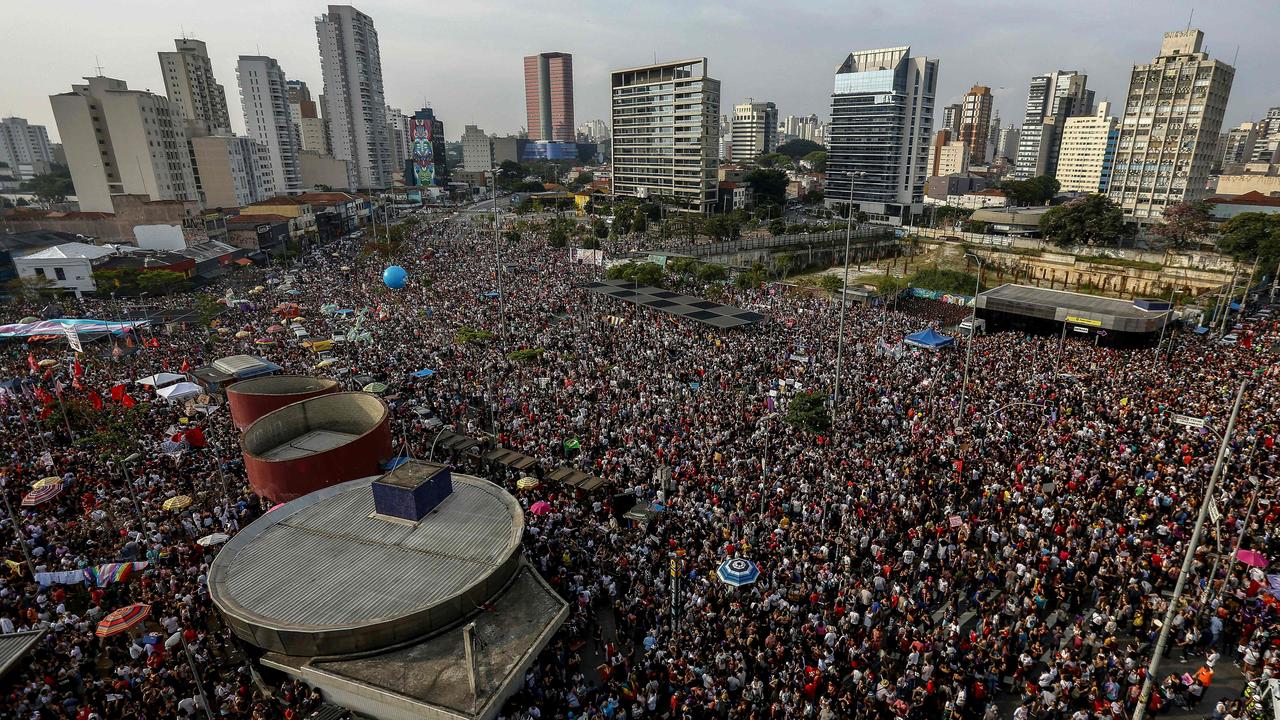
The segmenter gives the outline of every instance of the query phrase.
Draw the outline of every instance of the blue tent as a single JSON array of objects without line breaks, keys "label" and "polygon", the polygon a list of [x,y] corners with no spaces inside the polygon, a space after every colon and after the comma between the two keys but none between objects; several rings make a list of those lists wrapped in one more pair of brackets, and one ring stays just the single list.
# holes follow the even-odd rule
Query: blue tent
[{"label": "blue tent", "polygon": [[414,372],[413,376],[417,378],[424,378],[432,376],[435,374],[435,371],[431,369],[421,369],[421,370]]},{"label": "blue tent", "polygon": [[905,341],[907,344],[922,348],[935,350],[954,344],[954,338],[949,336],[942,335],[936,332],[931,328],[926,328],[925,330],[906,336]]}]

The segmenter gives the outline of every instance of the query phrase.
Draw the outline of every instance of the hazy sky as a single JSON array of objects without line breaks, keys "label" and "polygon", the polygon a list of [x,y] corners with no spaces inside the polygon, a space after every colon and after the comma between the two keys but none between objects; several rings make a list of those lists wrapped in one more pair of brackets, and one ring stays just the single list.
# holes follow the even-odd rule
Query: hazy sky
[{"label": "hazy sky", "polygon": [[[1083,69],[1098,97],[1122,104],[1131,65],[1154,57],[1163,31],[1185,28],[1193,0],[992,0],[981,2],[896,0],[852,3],[739,0],[723,4],[695,0],[363,0],[355,6],[373,17],[379,34],[387,103],[408,113],[430,102],[453,140],[468,123],[504,135],[525,125],[521,57],[543,51],[564,51],[574,54],[577,123],[607,118],[609,69],[707,55],[712,76],[721,80],[723,107],[751,98],[776,101],[780,115],[817,113],[826,118],[834,68],[853,50],[910,45],[913,53],[941,59],[938,113],[976,83],[992,87],[1003,124],[1020,123],[1029,77],[1054,69]],[[234,130],[244,131],[234,66],[238,55],[259,53],[277,58],[289,78],[305,80],[316,95],[322,90],[314,17],[326,11],[325,3],[299,0],[4,0],[4,38],[0,45],[0,116],[18,115],[48,126],[51,137],[57,135],[47,95],[63,92],[100,63],[105,75],[125,80],[131,87],[164,93],[156,52],[173,49],[172,40],[184,33],[207,42],[217,79],[226,89]],[[1209,54],[1229,62],[1240,48],[1226,125],[1259,118],[1269,106],[1280,105],[1280,45],[1274,41],[1280,22],[1280,1],[1250,0],[1210,3],[1199,1],[1193,24],[1205,32]]]}]

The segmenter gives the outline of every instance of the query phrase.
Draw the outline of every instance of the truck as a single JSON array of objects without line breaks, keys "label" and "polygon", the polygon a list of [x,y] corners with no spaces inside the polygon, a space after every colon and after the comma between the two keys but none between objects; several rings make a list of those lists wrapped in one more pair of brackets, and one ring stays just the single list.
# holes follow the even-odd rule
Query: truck
[{"label": "truck", "polygon": [[957,329],[960,334],[965,337],[971,337],[976,334],[984,334],[986,331],[986,323],[984,319],[970,316],[962,320]]}]

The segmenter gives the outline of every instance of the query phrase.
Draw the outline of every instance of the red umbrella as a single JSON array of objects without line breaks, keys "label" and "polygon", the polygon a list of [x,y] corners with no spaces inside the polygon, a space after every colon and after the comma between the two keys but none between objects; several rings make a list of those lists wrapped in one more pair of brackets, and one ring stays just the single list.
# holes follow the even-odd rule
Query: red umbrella
[{"label": "red umbrella", "polygon": [[65,487],[62,482],[53,482],[41,486],[26,494],[21,501],[21,505],[27,507],[32,507],[51,499],[55,497],[61,493]]},{"label": "red umbrella", "polygon": [[545,501],[539,501],[532,504],[529,509],[530,512],[535,515],[543,515],[551,512],[551,506]]},{"label": "red umbrella", "polygon": [[97,637],[109,637],[130,630],[143,622],[150,615],[151,609],[150,604],[136,603],[116,610],[105,617],[99,624],[96,631]]}]

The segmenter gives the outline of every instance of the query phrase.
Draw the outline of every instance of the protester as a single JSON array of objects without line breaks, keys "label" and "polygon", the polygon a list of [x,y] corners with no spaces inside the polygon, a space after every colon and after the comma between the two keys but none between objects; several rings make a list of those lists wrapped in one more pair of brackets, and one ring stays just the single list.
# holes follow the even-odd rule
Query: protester
[{"label": "protester", "polygon": [[[245,481],[228,412],[167,403],[133,381],[162,370],[182,372],[228,354],[260,354],[289,372],[384,381],[398,450],[428,458],[441,426],[535,457],[541,477],[565,464],[605,479],[606,487],[584,498],[547,480],[535,491],[516,490],[516,472],[450,456],[458,467],[505,484],[525,503],[548,501],[551,513],[526,516],[525,554],[571,607],[570,618],[501,713],[504,718],[1115,718],[1131,716],[1239,381],[1250,378],[1215,499],[1220,521],[1209,525],[1170,642],[1209,675],[1164,677],[1152,709],[1199,702],[1221,650],[1236,658],[1253,679],[1276,674],[1276,609],[1264,572],[1221,561],[1214,585],[1205,586],[1217,542],[1276,557],[1276,323],[1249,325],[1250,347],[1228,347],[1179,331],[1171,355],[1005,331],[975,338],[963,415],[958,409],[966,352],[911,350],[901,339],[930,323],[941,331],[964,315],[955,306],[913,298],[888,309],[851,307],[846,320],[841,404],[831,430],[806,431],[786,421],[786,408],[797,392],[833,390],[840,317],[827,297],[773,285],[745,290],[672,278],[678,289],[767,314],[760,325],[723,332],[584,290],[602,269],[572,262],[536,231],[500,239],[501,296],[490,226],[460,217],[420,222],[390,258],[345,239],[313,250],[284,267],[243,269],[199,292],[232,299],[217,328],[154,323],[133,336],[93,342],[71,364],[65,340],[4,346],[3,378],[21,381],[3,394],[5,490],[27,544],[30,567],[8,520],[0,579],[0,631],[48,630],[29,657],[0,681],[0,716],[31,718],[193,717],[202,713],[194,666],[215,715],[231,718],[297,718],[320,703],[316,693],[296,682],[258,684],[210,602],[205,577],[216,548],[195,543],[215,531],[231,536],[266,510]],[[280,302],[297,303],[311,338],[338,337],[329,367],[287,332],[270,332]],[[136,630],[99,640],[93,632],[106,613],[132,603],[150,603],[152,616]],[[619,492],[664,506],[648,527],[627,527],[612,512]],[[140,302],[97,298],[65,303],[68,314],[116,320]],[[753,584],[733,588],[715,577],[720,562],[734,556],[755,560],[762,574]],[[115,562],[146,563],[130,576],[104,584],[76,582],[72,572]],[[36,481],[52,474],[67,479],[62,494],[33,508],[19,505]],[[190,296],[146,300],[153,313],[192,307]],[[391,290],[380,278],[390,263],[407,269],[406,287]],[[1176,425],[1173,413],[1210,418],[1211,433]],[[667,572],[673,557],[682,565],[680,593],[673,596]],[[40,586],[31,571],[56,574],[70,583]],[[190,495],[190,507],[166,511],[164,501]],[[34,306],[8,308],[15,315],[40,314]],[[31,360],[57,359],[51,373]],[[1230,701],[1205,712],[1235,712]],[[607,251],[639,242],[625,236]]]}]

